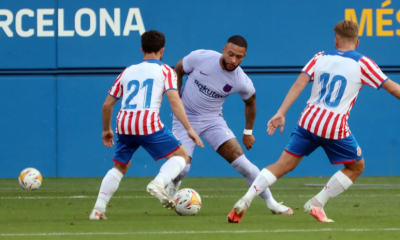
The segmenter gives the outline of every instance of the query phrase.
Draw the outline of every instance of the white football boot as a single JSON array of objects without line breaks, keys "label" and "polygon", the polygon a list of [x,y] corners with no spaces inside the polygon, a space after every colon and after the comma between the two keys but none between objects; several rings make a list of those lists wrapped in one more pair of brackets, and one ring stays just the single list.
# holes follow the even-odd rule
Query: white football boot
[{"label": "white football boot", "polygon": [[176,194],[176,191],[177,193],[181,184],[181,181],[180,181],[176,184],[173,183],[173,181],[171,181],[168,186],[167,189],[168,196],[173,199],[175,194]]},{"label": "white football boot", "polygon": [[175,203],[172,198],[169,197],[163,187],[151,181],[147,186],[147,192],[148,192],[153,196],[154,196],[159,199],[161,203],[165,208],[173,210],[175,209]]},{"label": "white football boot", "polygon": [[281,203],[277,203],[271,208],[270,209],[273,214],[288,215],[293,215],[293,210],[291,208],[284,205],[283,206],[283,202],[279,202]]},{"label": "white football boot", "polygon": [[90,215],[89,219],[92,220],[101,220],[101,219],[105,220],[107,219],[104,213],[102,215],[98,210],[94,209],[93,209]]}]

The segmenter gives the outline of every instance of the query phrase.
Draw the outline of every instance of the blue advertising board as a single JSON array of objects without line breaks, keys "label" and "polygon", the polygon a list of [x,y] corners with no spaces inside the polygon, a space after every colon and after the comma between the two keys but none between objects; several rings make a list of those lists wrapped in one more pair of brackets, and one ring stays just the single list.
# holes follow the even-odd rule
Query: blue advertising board
[{"label": "blue advertising board", "polygon": [[[47,177],[101,177],[113,165],[112,158],[114,149],[106,149],[101,143],[101,107],[108,90],[121,70],[142,58],[140,47],[140,36],[147,30],[156,29],[166,34],[166,49],[162,61],[172,66],[184,56],[196,49],[209,49],[220,51],[229,37],[238,34],[244,36],[248,42],[248,51],[242,65],[253,81],[257,91],[258,112],[254,129],[256,143],[251,151],[245,151],[246,156],[259,167],[273,163],[280,155],[288,140],[309,95],[310,85],[289,112],[285,132],[269,138],[265,133],[267,120],[274,114],[297,75],[292,73],[308,62],[314,54],[320,51],[334,48],[334,37],[333,26],[343,18],[359,23],[360,46],[357,50],[371,58],[396,82],[400,82],[400,0],[365,1],[355,0],[306,1],[290,0],[281,1],[205,0],[147,1],[107,0],[35,0],[2,0],[0,4],[0,86],[3,91],[0,99],[4,104],[0,116],[0,129],[4,137],[0,137],[0,178],[15,178],[25,167],[36,167]],[[352,112],[349,124],[361,147],[366,160],[365,176],[385,176],[400,175],[400,165],[396,153],[400,150],[398,101],[383,90],[377,92],[370,88],[364,87]],[[204,149],[196,148],[189,176],[239,176],[212,148],[208,146]],[[318,150],[312,155],[304,159],[300,166],[288,176],[330,176],[341,166],[330,166],[322,150]],[[239,139],[245,125],[244,104],[237,94],[225,101],[223,113],[229,126]],[[135,154],[128,176],[151,176],[156,174],[161,164],[152,160],[148,153],[141,149]],[[160,116],[166,126],[171,127],[171,111],[165,97]],[[113,127],[118,107],[114,109]]]},{"label": "blue advertising board", "polygon": [[248,55],[242,66],[257,67],[290,66],[302,66],[317,52],[334,47],[332,30],[336,23],[343,19],[355,20],[360,26],[360,51],[382,66],[400,66],[400,59],[396,56],[400,55],[400,1],[347,0],[325,1],[312,0],[307,2],[294,0],[278,1],[248,1],[236,0],[227,2],[211,0],[197,1],[191,0],[166,2],[161,0],[145,1],[137,1],[117,0],[113,1],[97,0],[77,1],[79,0],[11,1],[2,1],[0,13],[0,55],[5,57],[0,58],[0,69],[61,68],[104,68],[123,67],[130,64],[141,55],[140,48],[140,36],[144,31],[154,29],[164,32],[167,40],[164,61],[172,66],[191,51],[202,48],[220,50],[229,36],[237,34],[243,35],[249,42]]}]

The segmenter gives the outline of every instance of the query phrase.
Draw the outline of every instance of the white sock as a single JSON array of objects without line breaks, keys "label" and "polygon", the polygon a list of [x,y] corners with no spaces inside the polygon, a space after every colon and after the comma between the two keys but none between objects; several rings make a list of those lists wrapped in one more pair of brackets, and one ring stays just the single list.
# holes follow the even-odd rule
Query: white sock
[{"label": "white sock", "polygon": [[115,168],[111,168],[103,179],[100,189],[98,197],[94,207],[97,210],[102,214],[105,212],[106,206],[112,196],[118,188],[120,182],[124,175],[117,169]]},{"label": "white sock", "polygon": [[268,170],[264,168],[258,175],[251,186],[245,196],[243,197],[247,199],[249,203],[251,203],[255,196],[259,195],[262,192],[268,187],[275,183],[277,179],[273,173]]},{"label": "white sock", "polygon": [[175,179],[184,168],[186,166],[186,162],[184,158],[180,156],[174,156],[165,162],[161,168],[159,173],[154,180],[155,183],[160,185],[164,187],[165,188],[169,183]]},{"label": "white sock", "polygon": [[[250,187],[252,183],[253,183],[260,171],[257,166],[256,166],[248,160],[244,154],[243,154],[231,163],[231,166],[243,176]],[[273,206],[276,204],[276,201],[273,199],[272,194],[269,189],[270,188],[266,188],[265,191],[264,191],[259,194],[261,198],[263,198],[266,202],[269,208],[271,208],[270,205]]]},{"label": "white sock", "polygon": [[[317,207],[323,207],[330,198],[333,198],[337,196],[349,188],[353,183],[350,178],[341,171],[338,171],[338,172],[334,174],[323,189],[314,198],[322,205]],[[315,204],[315,201],[313,201],[313,204]]]},{"label": "white sock", "polygon": [[174,185],[180,185],[181,180],[186,177],[186,176],[190,169],[191,165],[192,164],[186,164],[184,168],[174,180],[172,181]]},{"label": "white sock", "polygon": [[[273,198],[272,194],[269,190],[269,188],[267,188],[265,192],[268,190],[270,193],[271,194],[269,198],[265,200],[267,204],[267,207],[270,209],[274,209],[274,207],[278,204],[276,200]],[[261,194],[260,195],[261,197]]]}]

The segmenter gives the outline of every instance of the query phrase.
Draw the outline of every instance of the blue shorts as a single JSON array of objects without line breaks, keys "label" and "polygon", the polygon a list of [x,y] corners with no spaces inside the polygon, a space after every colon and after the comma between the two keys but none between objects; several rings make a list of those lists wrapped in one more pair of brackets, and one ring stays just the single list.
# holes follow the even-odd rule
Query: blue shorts
[{"label": "blue shorts", "polygon": [[328,139],[320,137],[314,134],[299,126],[296,126],[291,139],[285,149],[286,152],[292,155],[300,157],[303,156],[307,156],[319,147],[321,146],[324,150],[330,160],[331,164],[338,164],[351,163],[356,161],[360,161],[363,157],[361,150],[353,134],[343,139],[337,140]]},{"label": "blue shorts", "polygon": [[118,138],[116,146],[117,149],[113,158],[113,161],[118,163],[124,165],[128,164],[131,159],[134,152],[141,146],[153,157],[156,161],[163,158],[176,151],[182,144],[172,133],[166,126],[164,128],[154,133],[147,135],[128,135],[118,134]]}]

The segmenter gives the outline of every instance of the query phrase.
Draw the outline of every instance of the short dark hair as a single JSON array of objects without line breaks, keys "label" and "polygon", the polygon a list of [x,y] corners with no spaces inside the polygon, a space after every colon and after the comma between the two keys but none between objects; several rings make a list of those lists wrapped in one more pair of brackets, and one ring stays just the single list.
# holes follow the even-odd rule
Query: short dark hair
[{"label": "short dark hair", "polygon": [[244,37],[243,37],[239,35],[235,35],[231,37],[230,37],[227,42],[227,43],[231,43],[240,47],[243,47],[247,49],[247,42]]},{"label": "short dark hair", "polygon": [[151,30],[146,32],[141,36],[141,42],[142,50],[146,53],[155,53],[160,51],[165,45],[165,38],[164,34],[158,31],[155,30]]}]

